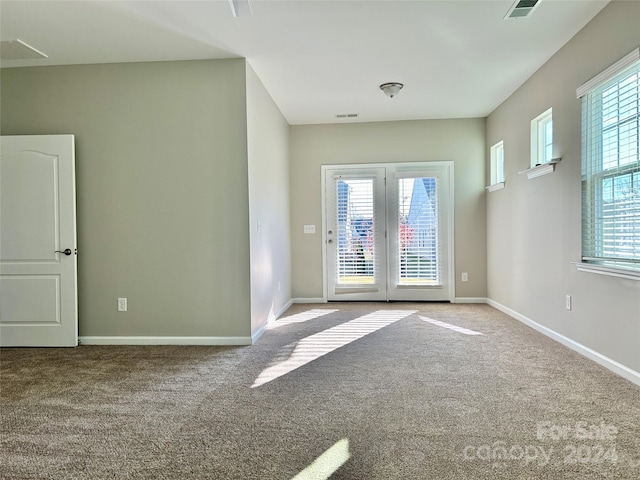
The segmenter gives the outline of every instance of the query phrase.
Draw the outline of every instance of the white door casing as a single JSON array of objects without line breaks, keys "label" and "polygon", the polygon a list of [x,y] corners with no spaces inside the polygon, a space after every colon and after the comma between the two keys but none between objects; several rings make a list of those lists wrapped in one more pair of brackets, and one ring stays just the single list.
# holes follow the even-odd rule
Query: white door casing
[{"label": "white door casing", "polygon": [[76,346],[78,337],[75,170],[74,135],[49,135],[35,136],[0,136],[0,346]]},{"label": "white door casing", "polygon": [[330,301],[453,301],[455,296],[453,248],[453,161],[434,162],[322,166],[323,217],[324,297]]}]

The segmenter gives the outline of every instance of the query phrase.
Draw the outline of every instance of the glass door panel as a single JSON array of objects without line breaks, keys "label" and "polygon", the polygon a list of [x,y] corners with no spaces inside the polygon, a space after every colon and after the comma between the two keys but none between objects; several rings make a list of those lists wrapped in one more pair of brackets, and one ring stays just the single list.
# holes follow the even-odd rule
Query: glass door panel
[{"label": "glass door panel", "polygon": [[396,262],[400,265],[399,272],[398,285],[405,286],[432,286],[439,285],[439,269],[438,254],[439,248],[437,194],[437,178],[429,177],[419,177],[417,178],[404,178],[398,179],[398,204],[397,247],[394,253]]},{"label": "glass door panel", "polygon": [[398,166],[390,168],[387,173],[387,208],[389,251],[388,300],[444,301],[451,300],[451,292],[449,267],[451,263],[449,251],[451,219],[449,207],[450,179],[449,164],[443,162],[436,165],[423,164],[422,166]]},{"label": "glass door panel", "polygon": [[328,285],[328,300],[386,300],[386,267],[384,238],[385,224],[385,214],[384,169],[341,169],[337,171],[331,170],[326,171],[327,203],[327,230],[326,234],[329,278]]}]

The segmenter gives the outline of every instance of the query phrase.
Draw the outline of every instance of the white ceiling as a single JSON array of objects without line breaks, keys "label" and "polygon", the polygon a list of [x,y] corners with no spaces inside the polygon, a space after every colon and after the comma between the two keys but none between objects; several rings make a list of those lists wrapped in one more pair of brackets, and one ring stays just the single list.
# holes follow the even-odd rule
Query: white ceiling
[{"label": "white ceiling", "polygon": [[[359,113],[358,121],[475,117],[486,117],[605,6],[609,0],[543,0],[528,18],[503,20],[514,0],[408,0],[378,1],[302,0],[290,1],[250,0],[253,14],[233,18],[228,0],[116,1],[1,0],[0,7],[0,41],[20,39],[48,55],[46,60],[2,60],[3,67],[246,57],[290,124],[354,122],[335,118],[335,114]],[[394,99],[387,98],[379,89],[381,82],[400,81],[406,86]]]}]

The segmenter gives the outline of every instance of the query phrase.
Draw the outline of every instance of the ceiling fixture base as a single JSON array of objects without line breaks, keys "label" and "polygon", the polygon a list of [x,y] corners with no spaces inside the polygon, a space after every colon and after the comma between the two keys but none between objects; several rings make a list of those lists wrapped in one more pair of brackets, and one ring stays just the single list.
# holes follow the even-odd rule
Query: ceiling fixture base
[{"label": "ceiling fixture base", "polygon": [[387,82],[389,83],[384,83],[380,85],[380,89],[388,96],[392,98],[402,89],[404,85],[402,83],[396,82]]}]

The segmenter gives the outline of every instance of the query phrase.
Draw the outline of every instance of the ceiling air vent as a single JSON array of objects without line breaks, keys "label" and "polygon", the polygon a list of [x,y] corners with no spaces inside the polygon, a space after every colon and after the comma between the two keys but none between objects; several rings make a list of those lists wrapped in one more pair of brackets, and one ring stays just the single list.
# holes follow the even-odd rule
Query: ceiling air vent
[{"label": "ceiling air vent", "polygon": [[531,14],[536,7],[542,0],[516,0],[507,13],[504,18],[506,19],[513,18],[521,18],[526,17]]},{"label": "ceiling air vent", "polygon": [[344,114],[336,114],[336,118],[357,118],[359,114],[355,113],[346,113]]}]

